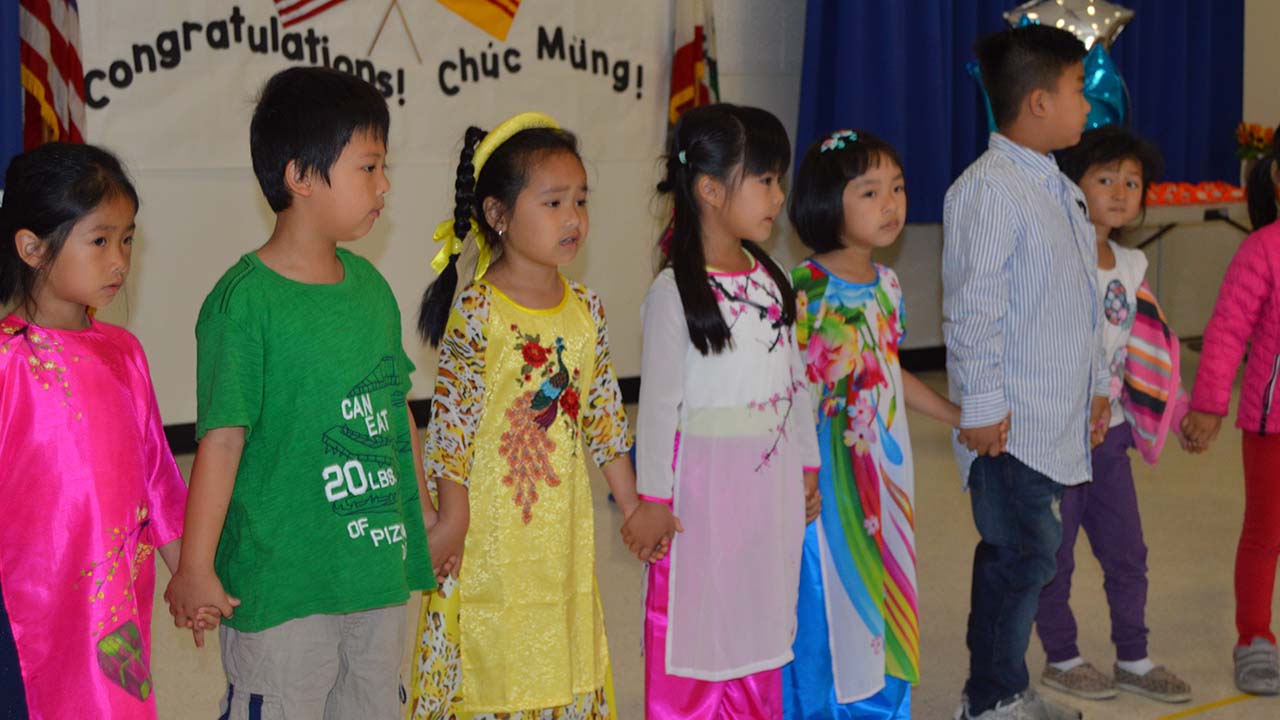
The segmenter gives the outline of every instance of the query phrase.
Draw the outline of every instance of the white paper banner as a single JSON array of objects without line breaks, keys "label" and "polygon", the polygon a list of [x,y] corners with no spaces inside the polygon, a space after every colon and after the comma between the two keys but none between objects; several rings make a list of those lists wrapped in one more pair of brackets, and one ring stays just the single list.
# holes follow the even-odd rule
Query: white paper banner
[{"label": "white paper banner", "polygon": [[[580,135],[598,162],[652,159],[664,132],[670,46],[668,2],[606,2],[599,0],[526,0],[515,13],[504,42],[434,0],[342,0],[327,7],[325,0],[164,0],[115,0],[81,3],[82,49],[88,95],[88,138],[126,152],[132,166],[141,170],[249,166],[248,126],[256,93],[271,74],[290,65],[324,65],[369,79],[387,98],[392,113],[392,161],[451,162],[467,125],[488,126],[523,110],[543,110]],[[472,5],[511,8],[513,0],[473,0]],[[308,10],[320,8],[320,13],[302,19]]]}]

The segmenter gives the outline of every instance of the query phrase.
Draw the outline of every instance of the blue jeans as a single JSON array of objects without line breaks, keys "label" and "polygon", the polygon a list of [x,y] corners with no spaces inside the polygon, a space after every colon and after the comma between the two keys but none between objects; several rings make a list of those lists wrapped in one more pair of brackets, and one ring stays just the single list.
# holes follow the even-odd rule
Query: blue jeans
[{"label": "blue jeans", "polygon": [[975,550],[967,640],[970,656],[970,673],[965,688],[971,714],[976,716],[1028,688],[1029,681],[1025,657],[1041,590],[1056,576],[1055,556],[1061,541],[1061,522],[1057,507],[1065,488],[1007,453],[997,457],[980,457],[972,464],[969,477],[969,491],[976,526],[981,538]]}]

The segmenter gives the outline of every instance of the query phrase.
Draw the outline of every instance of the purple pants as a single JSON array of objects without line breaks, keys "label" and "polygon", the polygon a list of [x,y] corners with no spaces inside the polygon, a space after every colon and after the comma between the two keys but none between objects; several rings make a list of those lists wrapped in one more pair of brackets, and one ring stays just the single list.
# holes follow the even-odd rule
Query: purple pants
[{"label": "purple pants", "polygon": [[1144,542],[1128,449],[1134,446],[1130,426],[1126,423],[1110,428],[1102,443],[1092,451],[1093,482],[1066,488],[1061,501],[1062,541],[1057,554],[1057,574],[1041,592],[1036,620],[1037,631],[1050,662],[1060,662],[1080,656],[1077,644],[1077,624],[1069,606],[1075,542],[1079,530],[1082,526],[1104,573],[1104,588],[1111,614],[1112,640],[1117,650],[1117,661],[1136,661],[1147,657],[1147,630],[1144,620],[1148,587],[1147,574],[1147,549]]}]

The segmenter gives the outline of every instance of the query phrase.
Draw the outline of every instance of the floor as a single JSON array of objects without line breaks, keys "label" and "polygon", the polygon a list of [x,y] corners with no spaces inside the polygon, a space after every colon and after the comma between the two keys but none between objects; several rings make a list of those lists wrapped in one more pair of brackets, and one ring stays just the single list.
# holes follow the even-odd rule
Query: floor
[{"label": "floor", "polygon": [[[1203,456],[1187,456],[1172,446],[1157,471],[1134,460],[1151,568],[1148,618],[1153,659],[1177,672],[1193,686],[1193,701],[1177,707],[1129,695],[1105,702],[1073,701],[1091,720],[1256,719],[1280,717],[1280,700],[1244,697],[1231,684],[1231,651],[1234,640],[1232,582],[1233,555],[1243,506],[1238,431],[1225,427],[1215,447]],[[977,536],[949,449],[947,430],[920,416],[910,416],[917,474],[917,531],[922,633],[922,680],[914,695],[914,717],[932,720],[951,717],[968,667],[964,635],[972,552]],[[642,717],[640,565],[628,555],[618,539],[620,516],[607,501],[605,484],[596,475],[597,568],[610,638],[620,719],[637,720]],[[158,581],[153,670],[161,718],[213,718],[225,687],[215,639],[201,651],[194,650],[190,636],[169,626],[159,598],[168,577],[162,565]],[[1114,659],[1100,573],[1084,540],[1077,547],[1078,566],[1073,604],[1081,627],[1080,645],[1086,658],[1100,668],[1109,669]],[[1043,653],[1034,638],[1027,656],[1033,679],[1043,669]],[[1194,374],[1195,356],[1188,351],[1183,372],[1188,385]],[[937,388],[946,382],[940,372],[921,376]],[[179,458],[184,472],[189,470],[191,457]],[[1062,700],[1053,690],[1044,694]]]}]

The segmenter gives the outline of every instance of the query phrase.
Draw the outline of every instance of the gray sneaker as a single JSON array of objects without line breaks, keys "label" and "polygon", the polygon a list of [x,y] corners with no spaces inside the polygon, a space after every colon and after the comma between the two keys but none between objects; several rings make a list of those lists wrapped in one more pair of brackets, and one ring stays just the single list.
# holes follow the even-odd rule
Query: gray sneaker
[{"label": "gray sneaker", "polygon": [[1277,647],[1262,638],[1254,638],[1248,647],[1236,647],[1233,653],[1235,684],[1243,692],[1255,695],[1275,695],[1280,693],[1280,669],[1277,664]]},{"label": "gray sneaker", "polygon": [[1082,715],[1080,711],[1053,703],[1040,696],[1031,688],[1021,693],[1001,702],[995,707],[975,717],[966,714],[967,720],[1081,720]]}]

